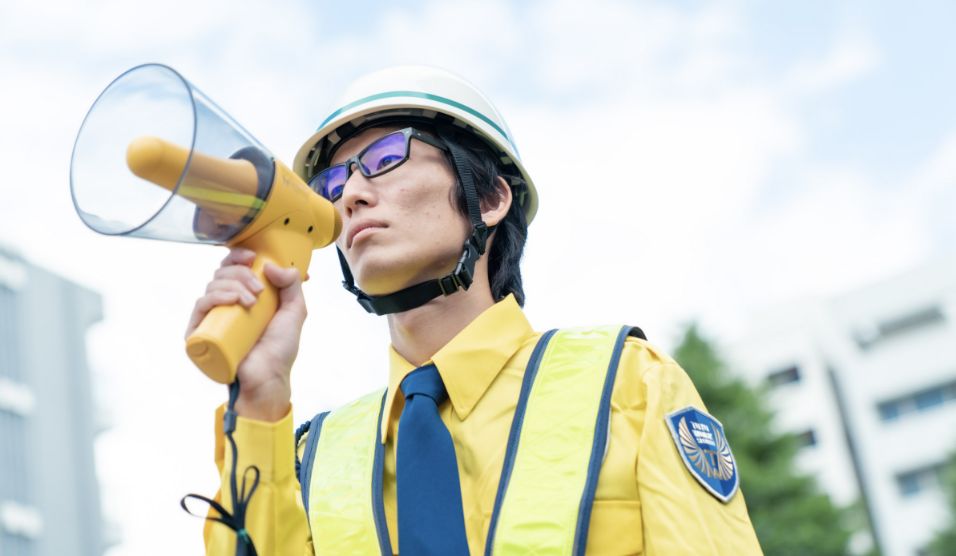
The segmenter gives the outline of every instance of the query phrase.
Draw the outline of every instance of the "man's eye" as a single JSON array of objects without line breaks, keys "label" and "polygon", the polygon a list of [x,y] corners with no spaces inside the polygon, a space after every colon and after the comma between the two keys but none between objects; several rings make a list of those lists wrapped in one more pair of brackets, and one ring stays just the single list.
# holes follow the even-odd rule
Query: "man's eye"
[{"label": "man's eye", "polygon": [[397,155],[388,155],[381,158],[378,163],[376,170],[381,170],[393,165],[402,159],[402,157]]},{"label": "man's eye", "polygon": [[341,197],[344,188],[344,184],[340,184],[332,187],[329,189],[329,193],[327,197],[329,200],[334,201]]}]

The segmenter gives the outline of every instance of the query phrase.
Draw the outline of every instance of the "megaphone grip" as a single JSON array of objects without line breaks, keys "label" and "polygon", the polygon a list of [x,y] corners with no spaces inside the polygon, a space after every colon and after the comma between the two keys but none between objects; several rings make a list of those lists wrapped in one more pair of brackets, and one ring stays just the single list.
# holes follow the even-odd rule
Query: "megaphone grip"
[{"label": "megaphone grip", "polygon": [[214,381],[228,385],[234,380],[239,364],[256,343],[277,310],[278,304],[278,291],[264,275],[264,267],[267,262],[278,263],[260,254],[252,265],[252,272],[265,287],[258,295],[256,302],[249,309],[239,305],[220,306],[212,309],[187,340],[187,353],[194,363]]},{"label": "megaphone grip", "polygon": [[216,382],[228,384],[234,380],[239,365],[258,340],[272,319],[278,307],[278,291],[265,276],[264,267],[267,262],[283,267],[295,267],[303,278],[310,263],[313,245],[309,236],[289,229],[280,221],[277,226],[270,227],[236,245],[255,251],[257,255],[251,269],[254,275],[265,287],[255,302],[249,309],[239,305],[220,306],[213,308],[187,339],[187,353],[192,361],[208,376]]}]

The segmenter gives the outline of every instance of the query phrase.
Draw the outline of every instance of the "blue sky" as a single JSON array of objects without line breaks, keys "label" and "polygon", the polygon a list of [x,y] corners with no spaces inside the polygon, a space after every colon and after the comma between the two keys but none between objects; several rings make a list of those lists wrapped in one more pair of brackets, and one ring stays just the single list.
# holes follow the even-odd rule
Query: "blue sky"
[{"label": "blue sky", "polygon": [[806,4],[753,4],[754,11],[762,9],[772,13],[755,13],[752,19],[752,46],[764,48],[763,68],[771,73],[776,65],[787,65],[795,58],[821,55],[837,36],[848,31],[867,35],[876,51],[879,63],[872,71],[833,93],[801,107],[815,133],[813,157],[830,161],[853,160],[872,169],[880,178],[880,185],[891,190],[956,124],[956,107],[951,99],[956,87],[956,60],[952,55],[956,46],[950,27],[956,16],[956,6],[947,2],[903,3],[850,2],[841,4],[841,11],[834,12],[832,3],[813,2]]},{"label": "blue sky", "polygon": [[[80,224],[69,198],[69,156],[77,130],[91,102],[112,79],[131,66],[150,61],[167,63],[184,74],[286,162],[332,107],[338,91],[360,74],[392,64],[423,63],[447,67],[477,84],[502,110],[541,193],[541,211],[531,230],[524,267],[529,317],[537,328],[625,321],[642,327],[656,343],[670,346],[684,322],[697,319],[721,341],[745,330],[750,312],[796,299],[834,294],[956,252],[956,33],[956,5],[950,2],[635,2],[600,0],[589,2],[334,2],[171,1],[149,4],[107,0],[84,3],[13,1],[0,6],[0,62],[4,102],[0,104],[0,147],[5,174],[0,212],[0,240],[30,259],[103,294],[105,319],[90,332],[90,357],[100,398],[114,416],[114,427],[97,442],[106,511],[123,529],[124,540],[110,555],[153,553],[161,541],[171,553],[198,553],[199,525],[178,513],[179,495],[216,488],[211,453],[212,410],[224,394],[192,368],[182,352],[181,334],[189,309],[223,254],[217,248],[99,237]],[[311,315],[293,379],[297,421],[354,397],[384,381],[385,324],[363,314],[340,288],[335,257],[318,252],[306,289]],[[145,462],[138,456],[157,445],[176,446]],[[169,534],[157,540],[158,524]]]}]

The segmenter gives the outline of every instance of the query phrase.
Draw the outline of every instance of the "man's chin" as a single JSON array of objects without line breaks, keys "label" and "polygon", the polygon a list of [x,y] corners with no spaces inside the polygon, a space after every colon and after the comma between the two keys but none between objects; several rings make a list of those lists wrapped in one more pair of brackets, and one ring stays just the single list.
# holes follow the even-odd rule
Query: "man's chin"
[{"label": "man's chin", "polygon": [[393,260],[376,260],[369,257],[364,257],[352,271],[356,284],[364,292],[369,295],[378,296],[394,293],[403,289],[447,274],[451,269],[446,269],[442,266],[429,267],[428,270],[423,270],[420,264],[411,266],[408,259],[404,259],[400,262]]},{"label": "man's chin", "polygon": [[354,272],[355,279],[356,283],[361,290],[367,294],[375,296],[390,294],[405,288],[410,284],[407,275],[396,271],[396,266],[392,265],[379,268],[370,268],[364,267],[358,272]]}]

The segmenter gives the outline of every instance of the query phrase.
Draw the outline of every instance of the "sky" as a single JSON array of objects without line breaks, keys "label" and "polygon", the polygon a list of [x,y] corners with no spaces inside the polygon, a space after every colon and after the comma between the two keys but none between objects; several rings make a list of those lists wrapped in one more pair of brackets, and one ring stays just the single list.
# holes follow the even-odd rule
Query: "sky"
[{"label": "sky", "polygon": [[[97,464],[107,518],[118,526],[122,541],[107,554],[201,553],[201,522],[180,512],[177,500],[187,492],[213,493],[218,483],[212,459],[213,409],[225,399],[225,389],[207,379],[186,359],[181,338],[189,312],[226,250],[217,247],[100,236],[83,226],[70,201],[70,155],[77,131],[92,102],[111,80],[132,66],[148,62],[168,63],[215,101],[287,165],[352,78],[394,64],[430,64],[460,73],[486,93],[505,116],[541,196],[540,211],[532,226],[523,267],[529,319],[537,329],[621,322],[643,327],[653,343],[670,348],[687,322],[699,321],[710,336],[725,342],[746,329],[750,314],[775,304],[839,293],[956,253],[956,34],[956,4],[949,2],[689,2],[565,1],[385,2],[231,1],[139,3],[110,0],[84,2],[16,0],[0,4],[0,160],[3,168],[0,241],[30,260],[102,295],[104,318],[88,332],[89,362],[99,402],[111,417],[112,427],[96,440]],[[387,332],[384,320],[366,315],[342,288],[333,252],[317,251],[305,289],[310,312],[293,378],[295,419],[300,422],[376,387],[385,381]]]}]

